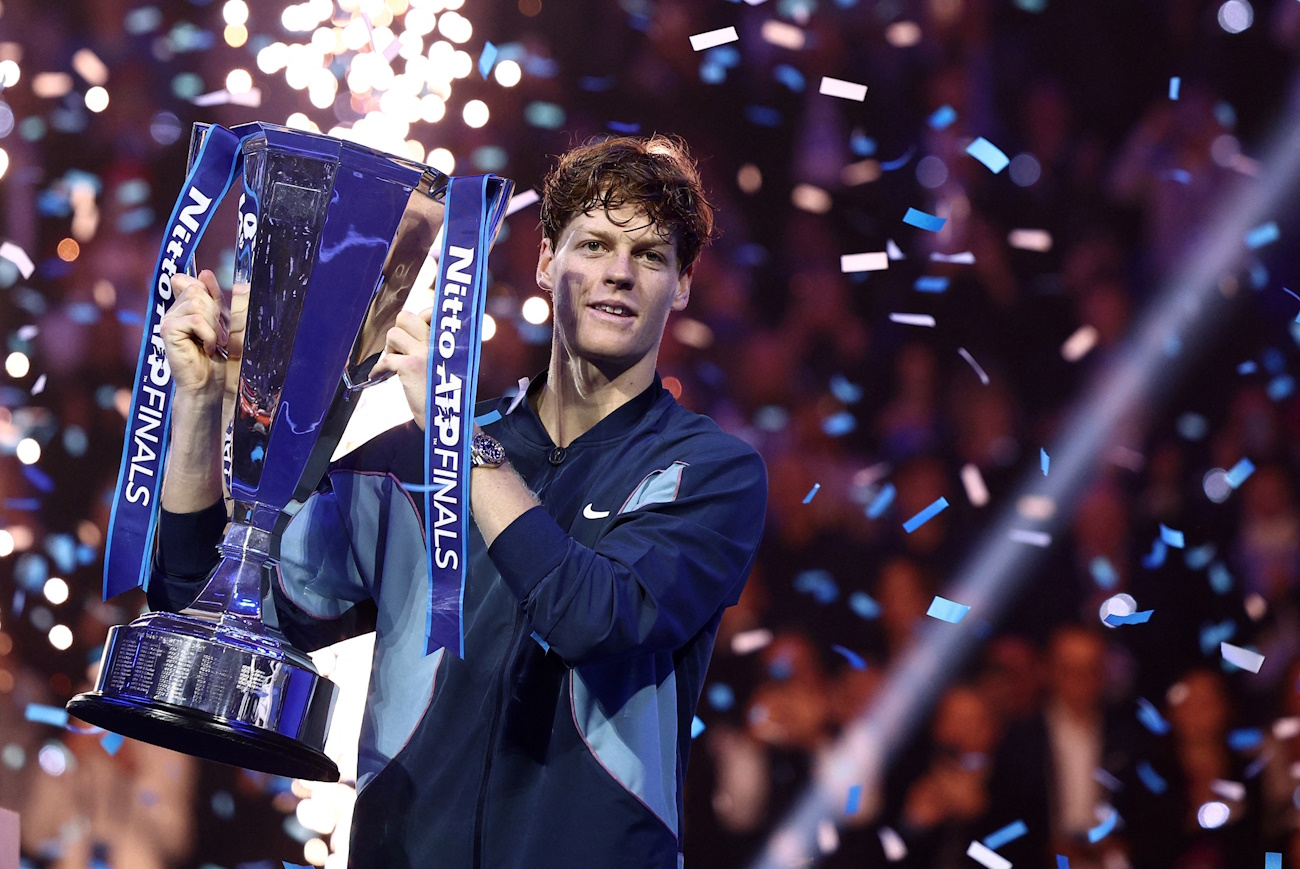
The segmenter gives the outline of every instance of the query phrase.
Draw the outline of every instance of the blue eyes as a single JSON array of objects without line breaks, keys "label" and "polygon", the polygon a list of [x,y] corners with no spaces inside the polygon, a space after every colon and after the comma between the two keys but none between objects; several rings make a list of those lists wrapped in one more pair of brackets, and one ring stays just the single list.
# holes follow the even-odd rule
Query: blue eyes
[{"label": "blue eyes", "polygon": [[[662,264],[666,262],[666,257],[656,250],[648,249],[649,250],[638,251],[637,255],[655,264]],[[579,248],[584,251],[596,253],[604,251],[606,248],[603,242],[596,240],[590,240],[580,243]]]}]

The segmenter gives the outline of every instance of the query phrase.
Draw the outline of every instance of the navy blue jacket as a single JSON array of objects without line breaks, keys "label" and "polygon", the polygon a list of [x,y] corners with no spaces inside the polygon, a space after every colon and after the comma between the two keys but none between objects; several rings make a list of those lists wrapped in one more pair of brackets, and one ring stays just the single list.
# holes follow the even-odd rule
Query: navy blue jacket
[{"label": "navy blue jacket", "polygon": [[[542,505],[520,516],[487,548],[475,529],[464,601],[465,659],[443,651],[423,656],[427,585],[421,513],[401,482],[422,479],[424,436],[412,424],[380,436],[336,467],[289,525],[281,547],[282,583],[269,595],[264,617],[306,651],[373,628],[378,636],[361,740],[350,861],[352,867],[479,869],[605,867],[672,869],[680,864],[682,790],[696,706],[722,611],[738,599],[759,543],[766,503],[766,474],[761,458],[747,445],[677,403],[657,381],[575,440],[553,465],[554,445],[527,401],[491,403],[503,417],[486,427]],[[219,536],[225,516],[218,504],[204,514],[164,515],[151,604],[171,610],[187,604],[215,560],[195,557]]]}]

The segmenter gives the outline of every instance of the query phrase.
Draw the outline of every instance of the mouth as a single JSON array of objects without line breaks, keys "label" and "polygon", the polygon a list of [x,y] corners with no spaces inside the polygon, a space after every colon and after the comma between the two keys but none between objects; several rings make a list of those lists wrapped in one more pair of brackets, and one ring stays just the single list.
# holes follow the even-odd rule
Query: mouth
[{"label": "mouth", "polygon": [[596,303],[589,306],[592,310],[614,317],[622,319],[633,319],[636,315],[635,311],[616,303]]}]

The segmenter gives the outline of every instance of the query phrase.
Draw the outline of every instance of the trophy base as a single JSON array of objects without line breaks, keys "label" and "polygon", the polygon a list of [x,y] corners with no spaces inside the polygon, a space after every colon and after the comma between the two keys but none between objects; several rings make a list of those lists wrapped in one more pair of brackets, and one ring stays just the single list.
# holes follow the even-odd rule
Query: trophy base
[{"label": "trophy base", "polygon": [[95,691],[75,695],[65,706],[70,714],[88,723],[134,739],[197,757],[274,775],[317,781],[339,781],[340,774],[336,764],[322,752],[294,740],[254,728],[239,728],[229,722],[189,708],[158,704],[146,704],[124,699],[105,697]]},{"label": "trophy base", "polygon": [[262,772],[309,780],[338,781],[339,769],[322,751],[338,687],[318,673],[309,659],[259,623],[202,618],[183,613],[156,612],[109,630],[95,689],[75,697],[66,705],[70,715],[122,735],[191,755]]}]

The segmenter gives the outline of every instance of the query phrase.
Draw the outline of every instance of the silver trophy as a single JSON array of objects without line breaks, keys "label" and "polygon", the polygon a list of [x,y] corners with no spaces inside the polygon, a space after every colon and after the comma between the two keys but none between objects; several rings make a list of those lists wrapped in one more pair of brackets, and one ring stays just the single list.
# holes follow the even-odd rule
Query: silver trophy
[{"label": "silver trophy", "polygon": [[66,706],[78,718],[128,736],[185,753],[269,773],[312,780],[338,780],[338,768],[322,751],[337,691],[304,654],[262,621],[261,604],[266,583],[278,581],[277,542],[294,506],[308,496],[322,476],[391,325],[443,225],[448,178],[432,168],[327,137],[260,124],[242,139],[243,183],[234,281],[250,283],[248,320],[229,445],[231,521],[219,548],[220,560],[197,599],[179,613],[153,612],[109,631],[95,690],[75,696]]}]

